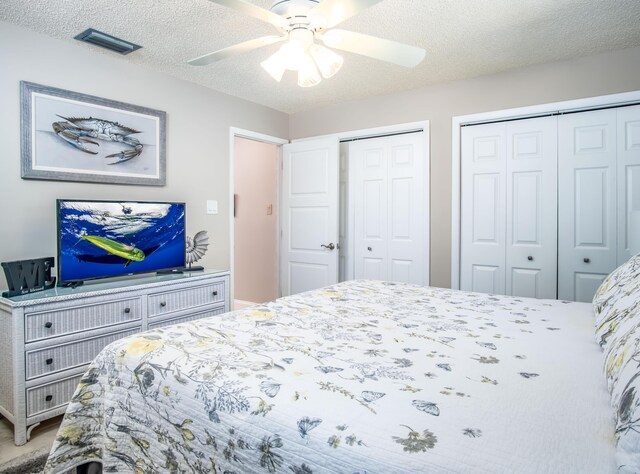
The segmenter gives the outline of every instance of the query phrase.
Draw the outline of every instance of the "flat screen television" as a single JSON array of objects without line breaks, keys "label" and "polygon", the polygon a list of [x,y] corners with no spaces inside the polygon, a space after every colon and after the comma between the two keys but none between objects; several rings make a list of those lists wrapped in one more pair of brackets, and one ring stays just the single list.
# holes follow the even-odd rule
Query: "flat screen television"
[{"label": "flat screen television", "polygon": [[173,202],[100,201],[86,200],[68,200],[58,199],[57,204],[58,257],[58,284],[71,284],[86,280],[177,269],[185,267],[185,246],[186,240],[185,227],[185,204]]}]

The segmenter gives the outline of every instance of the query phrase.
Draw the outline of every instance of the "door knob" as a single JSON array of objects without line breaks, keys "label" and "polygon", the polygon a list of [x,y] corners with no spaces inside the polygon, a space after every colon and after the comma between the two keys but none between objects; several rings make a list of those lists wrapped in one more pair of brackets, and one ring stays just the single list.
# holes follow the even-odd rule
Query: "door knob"
[{"label": "door knob", "polygon": [[590,258],[586,257],[583,259],[584,263],[588,263],[590,262]]},{"label": "door knob", "polygon": [[332,243],[327,244],[329,245],[321,244],[321,247],[331,250],[333,250],[335,249],[335,245]]},{"label": "door knob", "polygon": [[369,251],[372,251],[372,247],[367,247],[368,252]]},{"label": "door knob", "polygon": [[529,256],[527,257],[528,261],[533,261],[533,256]]}]

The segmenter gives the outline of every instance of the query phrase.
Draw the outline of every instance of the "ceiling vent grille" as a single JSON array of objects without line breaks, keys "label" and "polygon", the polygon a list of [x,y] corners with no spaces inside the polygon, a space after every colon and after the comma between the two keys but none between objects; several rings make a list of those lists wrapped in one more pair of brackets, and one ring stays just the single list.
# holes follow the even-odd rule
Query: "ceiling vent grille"
[{"label": "ceiling vent grille", "polygon": [[90,28],[75,36],[74,38],[80,41],[87,42],[106,49],[125,55],[141,48],[141,46],[115,37],[105,33],[96,30],[92,28]]}]

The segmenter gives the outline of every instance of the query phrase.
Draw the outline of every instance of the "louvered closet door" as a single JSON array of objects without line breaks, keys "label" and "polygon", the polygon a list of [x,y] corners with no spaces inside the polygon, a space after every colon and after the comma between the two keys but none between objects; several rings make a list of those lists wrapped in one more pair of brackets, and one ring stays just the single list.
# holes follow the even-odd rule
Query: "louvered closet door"
[{"label": "louvered closet door", "polygon": [[[634,236],[637,240],[640,236],[631,234],[631,212],[640,212],[640,106],[618,108],[616,111],[617,115],[617,154],[618,220],[618,252],[617,264],[620,265],[631,257],[630,245]],[[635,249],[640,247],[639,243],[635,241]]]},{"label": "louvered closet door", "polygon": [[501,294],[506,292],[505,279],[506,253],[505,248],[506,224],[506,123],[465,126],[461,132],[462,171],[461,182],[461,290]]},{"label": "louvered closet door", "polygon": [[506,207],[506,294],[516,296],[555,299],[557,294],[557,117],[546,117],[508,122],[506,126],[507,143],[506,152],[506,186],[507,192]]},{"label": "louvered closet door", "polygon": [[558,278],[558,298],[567,300],[589,302],[603,279],[616,267],[617,258],[616,245],[616,197],[616,109],[603,110],[563,115],[558,120],[559,207],[558,242],[559,265]]}]

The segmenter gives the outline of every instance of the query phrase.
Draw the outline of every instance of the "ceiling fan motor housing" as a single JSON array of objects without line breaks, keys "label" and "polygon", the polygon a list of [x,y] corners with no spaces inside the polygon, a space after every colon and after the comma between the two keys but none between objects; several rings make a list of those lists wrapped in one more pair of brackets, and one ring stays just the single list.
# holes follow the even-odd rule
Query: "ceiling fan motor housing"
[{"label": "ceiling fan motor housing", "polygon": [[298,23],[309,23],[309,20],[307,16],[309,11],[319,3],[319,0],[277,0],[271,5],[270,11],[285,18],[290,21],[290,24],[294,25]]}]

